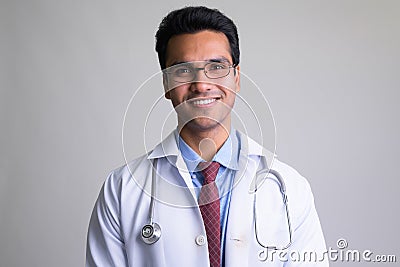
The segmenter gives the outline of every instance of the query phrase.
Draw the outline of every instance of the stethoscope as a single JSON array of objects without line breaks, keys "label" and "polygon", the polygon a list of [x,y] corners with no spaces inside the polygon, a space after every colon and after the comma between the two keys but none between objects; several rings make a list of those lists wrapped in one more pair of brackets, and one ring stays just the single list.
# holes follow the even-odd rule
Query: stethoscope
[{"label": "stethoscope", "polygon": [[[265,174],[265,179],[269,173],[275,176],[279,185],[280,191],[281,192],[286,212],[289,239],[287,244],[282,246],[278,246],[266,245],[259,239],[257,224],[257,213],[256,209],[257,195],[257,184],[253,190],[254,196],[253,204],[254,222],[255,236],[257,241],[259,245],[265,249],[278,250],[284,250],[290,247],[292,243],[292,235],[291,222],[289,214],[288,201],[286,190],[286,186],[284,181],[281,175],[276,171],[272,169],[264,169],[257,171],[256,176],[258,177]],[[150,245],[153,244],[159,240],[161,236],[161,228],[159,224],[154,221],[154,209],[157,185],[156,180],[157,175],[156,171],[157,167],[157,159],[154,159],[152,173],[151,198],[150,202],[148,219],[149,221],[146,225],[142,226],[141,235],[143,242]]]},{"label": "stethoscope", "polygon": [[153,244],[159,240],[161,236],[161,227],[157,223],[153,221],[154,215],[154,207],[156,192],[156,180],[157,172],[156,174],[158,158],[156,158],[153,163],[152,170],[152,176],[151,195],[151,199],[149,209],[149,223],[143,226],[141,233],[142,239],[145,243],[150,245]]}]

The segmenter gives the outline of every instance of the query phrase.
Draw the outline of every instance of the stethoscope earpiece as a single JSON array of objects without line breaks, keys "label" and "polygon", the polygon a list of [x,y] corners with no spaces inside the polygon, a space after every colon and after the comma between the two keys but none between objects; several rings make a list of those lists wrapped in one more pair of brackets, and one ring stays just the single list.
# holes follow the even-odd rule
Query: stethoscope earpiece
[{"label": "stethoscope earpiece", "polygon": [[144,225],[142,229],[141,234],[142,239],[144,242],[145,243],[150,245],[153,244],[159,240],[161,236],[161,230],[160,226],[156,223],[151,223],[153,224],[148,224]]}]

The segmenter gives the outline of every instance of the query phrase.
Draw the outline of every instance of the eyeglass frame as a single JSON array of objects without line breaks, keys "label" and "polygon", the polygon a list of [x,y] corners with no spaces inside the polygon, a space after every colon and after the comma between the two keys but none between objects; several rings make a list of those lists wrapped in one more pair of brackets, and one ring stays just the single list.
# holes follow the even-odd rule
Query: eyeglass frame
[{"label": "eyeglass frame", "polygon": [[[167,68],[162,70],[163,75],[164,74],[172,74],[172,72],[168,72],[167,70],[174,67],[181,65],[192,63],[201,62],[206,62],[206,64],[201,68],[192,67],[193,71],[193,77],[191,80],[185,81],[177,81],[173,79],[174,82],[181,83],[187,83],[192,82],[195,80],[197,71],[203,70],[203,71],[205,75],[208,79],[218,79],[223,78],[229,75],[230,73],[230,69],[232,68],[236,71],[237,64],[232,64],[228,65],[229,62],[224,60],[220,61],[214,60],[210,60],[212,61],[198,61],[184,62],[177,64],[171,66]],[[228,72],[224,75],[219,77],[210,77],[207,75],[206,66],[213,63],[219,63],[226,64],[228,68]]]}]

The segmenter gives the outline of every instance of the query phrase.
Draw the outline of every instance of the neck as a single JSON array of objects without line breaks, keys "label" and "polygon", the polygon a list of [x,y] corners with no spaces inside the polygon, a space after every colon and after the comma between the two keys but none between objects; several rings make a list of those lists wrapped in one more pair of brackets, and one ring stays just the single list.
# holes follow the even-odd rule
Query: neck
[{"label": "neck", "polygon": [[202,158],[207,161],[211,161],[217,152],[222,146],[229,136],[230,132],[230,123],[226,126],[218,125],[213,128],[209,130],[204,130],[194,129],[186,125],[182,128],[178,127],[181,138]]}]

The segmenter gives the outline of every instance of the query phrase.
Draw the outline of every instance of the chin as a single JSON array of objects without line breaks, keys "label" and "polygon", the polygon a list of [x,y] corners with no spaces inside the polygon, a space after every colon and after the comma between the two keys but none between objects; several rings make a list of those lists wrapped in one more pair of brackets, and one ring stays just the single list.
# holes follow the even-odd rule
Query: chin
[{"label": "chin", "polygon": [[186,124],[187,127],[194,130],[198,131],[202,131],[202,132],[215,130],[221,128],[219,127],[224,127],[223,123],[221,121],[223,120],[217,120],[209,118],[196,118]]}]

